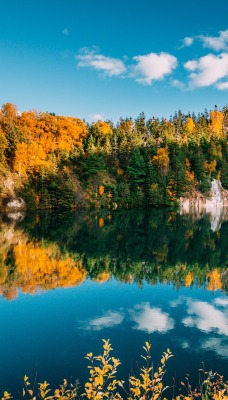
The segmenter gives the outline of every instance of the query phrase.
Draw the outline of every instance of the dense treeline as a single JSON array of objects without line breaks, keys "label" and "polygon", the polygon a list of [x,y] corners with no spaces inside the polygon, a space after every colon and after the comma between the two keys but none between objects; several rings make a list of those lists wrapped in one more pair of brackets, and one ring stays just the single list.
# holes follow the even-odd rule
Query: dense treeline
[{"label": "dense treeline", "polygon": [[190,215],[183,216],[161,209],[155,209],[147,212],[141,211],[131,211],[127,213],[114,211],[112,215],[108,212],[98,215],[68,212],[57,215],[53,212],[42,215],[28,215],[18,228],[13,230],[12,223],[2,221],[2,229],[0,233],[0,294],[9,299],[16,297],[19,289],[27,293],[32,293],[38,290],[43,290],[80,285],[87,277],[101,283],[114,277],[121,282],[136,283],[142,286],[145,281],[152,285],[162,282],[171,283],[176,287],[197,285],[202,286],[210,290],[228,290],[227,255],[227,222],[222,223],[220,230],[214,233],[211,229],[209,216],[194,221]]},{"label": "dense treeline", "polygon": [[[169,120],[152,117],[147,120],[142,112],[134,122],[131,118],[121,119],[115,126],[111,121],[88,124],[77,118],[57,116],[53,113],[31,111],[19,113],[13,104],[7,103],[2,106],[0,113],[0,191],[2,199],[10,194],[19,194],[25,199],[28,207],[33,208],[82,207],[127,208],[176,204],[180,196],[188,196],[195,191],[209,192],[212,178],[219,179],[225,189],[228,189],[228,154],[227,150],[228,108],[226,107],[221,111],[216,110],[196,115],[183,115],[180,110]],[[8,178],[8,186],[4,184]]]}]

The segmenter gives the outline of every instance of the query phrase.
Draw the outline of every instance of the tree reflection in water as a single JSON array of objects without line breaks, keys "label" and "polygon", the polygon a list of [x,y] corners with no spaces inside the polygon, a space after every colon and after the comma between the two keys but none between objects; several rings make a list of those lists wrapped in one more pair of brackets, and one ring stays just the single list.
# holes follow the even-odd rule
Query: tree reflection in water
[{"label": "tree reflection in water", "polygon": [[227,253],[228,221],[223,221],[217,229],[213,228],[209,215],[200,216],[186,215],[181,215],[162,209],[155,209],[148,212],[144,211],[139,211],[91,213],[68,213],[60,214],[48,213],[37,215],[27,215],[23,221],[17,223],[3,217],[0,235],[0,292],[6,299],[12,299],[16,297],[19,289],[26,293],[30,293],[62,287],[70,287],[79,285],[86,279],[94,280],[100,283],[105,282],[113,277],[122,282],[135,282],[142,286],[145,281],[153,285],[159,282],[166,283],[172,283],[176,287],[197,285],[213,291],[217,290],[228,291]]}]

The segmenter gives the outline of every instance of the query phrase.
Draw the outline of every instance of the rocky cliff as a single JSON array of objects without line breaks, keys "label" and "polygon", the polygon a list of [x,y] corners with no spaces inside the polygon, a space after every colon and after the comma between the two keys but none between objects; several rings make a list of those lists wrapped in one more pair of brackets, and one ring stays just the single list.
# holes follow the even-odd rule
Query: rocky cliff
[{"label": "rocky cliff", "polygon": [[192,196],[188,198],[180,197],[180,214],[186,214],[191,213],[195,214],[196,218],[201,216],[204,213],[209,214],[211,221],[211,228],[214,232],[219,229],[222,221],[228,220],[228,190],[225,190],[221,185],[220,181],[214,179],[211,184],[211,190],[206,196],[199,192],[194,192]]}]

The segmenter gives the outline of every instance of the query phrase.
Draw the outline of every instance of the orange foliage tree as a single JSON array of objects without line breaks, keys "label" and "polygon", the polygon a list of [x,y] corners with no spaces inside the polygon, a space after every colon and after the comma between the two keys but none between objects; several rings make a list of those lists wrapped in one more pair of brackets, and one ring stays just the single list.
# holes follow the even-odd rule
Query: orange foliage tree
[{"label": "orange foliage tree", "polygon": [[168,148],[167,146],[164,148],[159,148],[157,151],[157,155],[154,156],[151,161],[153,165],[154,164],[157,165],[163,172],[164,173],[165,173],[168,167],[169,163],[169,157]]},{"label": "orange foliage tree", "polygon": [[95,125],[99,131],[102,135],[108,135],[113,133],[112,129],[108,123],[104,121],[99,120]]},{"label": "orange foliage tree", "polygon": [[204,163],[204,167],[207,173],[211,175],[212,173],[216,171],[216,167],[217,163],[216,160],[214,160],[210,163],[209,164],[206,160]]},{"label": "orange foliage tree", "polygon": [[211,131],[218,136],[221,136],[223,124],[224,114],[218,111],[211,111],[210,114],[211,121],[210,128]]},{"label": "orange foliage tree", "polygon": [[7,104],[3,104],[1,110],[2,117],[7,120],[11,121],[15,119],[17,117],[18,113],[16,106],[11,103],[5,103]]},{"label": "orange foliage tree", "polygon": [[83,267],[81,261],[76,261],[71,257],[67,255],[66,256],[62,256],[57,246],[53,245],[41,246],[37,243],[33,242],[27,242],[23,239],[19,244],[15,245],[13,253],[18,275],[18,280],[17,285],[22,288],[22,291],[31,293],[35,291],[39,288],[44,289],[52,289],[58,287],[67,287],[80,285],[84,280],[86,276],[86,271]]},{"label": "orange foliage tree", "polygon": [[17,124],[25,140],[21,143],[17,144],[14,160],[14,170],[22,174],[39,172],[43,169],[53,172],[55,168],[53,158],[53,154],[58,154],[63,152],[67,154],[71,153],[80,143],[87,134],[87,129],[85,123],[78,118],[57,116],[46,113],[37,113],[33,111],[29,111],[21,114],[18,118]]},{"label": "orange foliage tree", "polygon": [[20,174],[32,173],[32,174],[40,172],[43,169],[49,170],[52,166],[51,162],[47,160],[47,157],[41,145],[37,144],[34,140],[30,144],[24,143],[19,143],[15,154],[14,163],[14,170]]},{"label": "orange foliage tree", "polygon": [[208,282],[208,290],[214,291],[219,290],[222,288],[221,275],[219,269],[215,269],[208,273],[209,284]]},{"label": "orange foliage tree", "polygon": [[188,132],[192,133],[195,129],[195,124],[193,120],[191,119],[193,118],[188,117],[186,123],[185,128],[186,128]]}]

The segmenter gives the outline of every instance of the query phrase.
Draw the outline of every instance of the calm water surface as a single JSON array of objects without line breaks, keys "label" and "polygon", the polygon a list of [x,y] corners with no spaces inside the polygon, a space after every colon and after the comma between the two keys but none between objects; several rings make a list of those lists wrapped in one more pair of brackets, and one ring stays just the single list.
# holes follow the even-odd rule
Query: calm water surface
[{"label": "calm water surface", "polygon": [[189,373],[194,384],[198,381],[198,370],[204,364],[206,370],[220,371],[228,379],[228,288],[227,251],[228,223],[225,218],[216,221],[210,216],[182,216],[162,210],[154,210],[150,212],[130,212],[94,215],[76,214],[27,216],[24,220],[16,223],[6,217],[2,219],[0,235],[0,310],[1,314],[0,347],[1,362],[0,371],[0,391],[7,390],[15,394],[22,388],[24,374],[28,375],[31,383],[37,373],[37,381],[48,380],[52,386],[58,385],[64,377],[74,380],[78,378],[82,384],[88,377],[87,363],[84,357],[88,351],[99,355],[102,350],[102,338],[110,339],[114,350],[113,355],[120,358],[119,377],[126,380],[130,371],[138,371],[137,363],[141,363],[142,347],[146,339],[152,343],[152,358],[156,367],[163,351],[169,347],[174,355],[167,366],[167,383],[172,384],[174,377],[177,384]]}]

